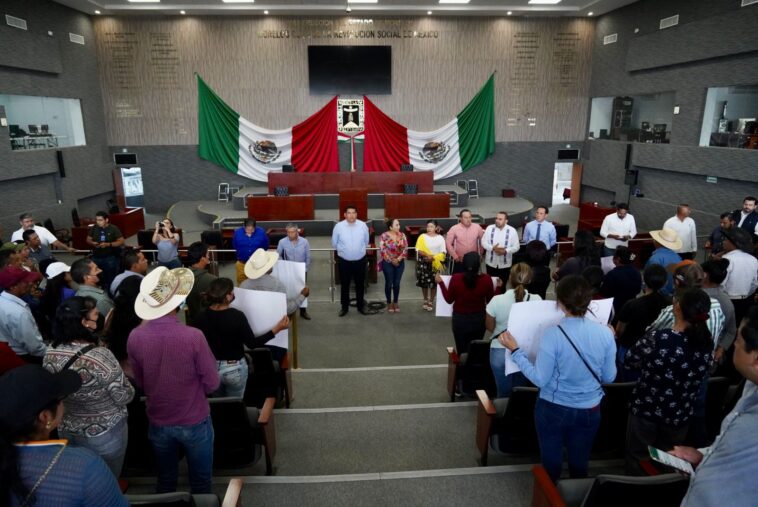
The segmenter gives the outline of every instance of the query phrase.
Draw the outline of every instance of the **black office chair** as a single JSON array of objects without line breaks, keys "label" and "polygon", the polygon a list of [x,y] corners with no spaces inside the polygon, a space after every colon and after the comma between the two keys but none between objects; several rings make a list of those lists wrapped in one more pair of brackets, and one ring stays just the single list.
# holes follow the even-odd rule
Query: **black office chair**
[{"label": "black office chair", "polygon": [[462,391],[466,393],[473,393],[478,390],[484,390],[491,396],[496,395],[496,386],[490,363],[490,340],[474,340],[469,345],[468,352],[461,354],[459,366],[460,372],[458,375],[461,385]]},{"label": "black office chair", "polygon": [[249,372],[244,395],[244,401],[247,406],[261,408],[267,398],[274,398],[278,404],[284,397],[284,388],[280,365],[273,359],[270,349],[262,347],[253,350],[248,353],[251,359]]}]

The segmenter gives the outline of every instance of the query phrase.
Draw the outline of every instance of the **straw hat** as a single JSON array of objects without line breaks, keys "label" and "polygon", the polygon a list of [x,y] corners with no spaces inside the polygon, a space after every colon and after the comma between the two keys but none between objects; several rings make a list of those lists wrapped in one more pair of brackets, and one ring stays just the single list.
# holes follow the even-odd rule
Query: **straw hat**
[{"label": "straw hat", "polygon": [[244,268],[244,272],[247,278],[255,280],[268,272],[275,264],[278,260],[279,256],[276,251],[269,251],[259,248],[253,254],[246,263]]},{"label": "straw hat", "polygon": [[140,292],[135,301],[134,311],[142,320],[152,320],[164,316],[181,304],[190,292],[194,283],[194,276],[191,270],[186,268],[177,268],[170,270],[162,266],[156,268],[144,277],[140,285]]},{"label": "straw hat", "polygon": [[682,242],[675,230],[668,228],[663,228],[662,230],[650,231],[651,237],[657,242],[663,246],[675,251],[682,248]]}]

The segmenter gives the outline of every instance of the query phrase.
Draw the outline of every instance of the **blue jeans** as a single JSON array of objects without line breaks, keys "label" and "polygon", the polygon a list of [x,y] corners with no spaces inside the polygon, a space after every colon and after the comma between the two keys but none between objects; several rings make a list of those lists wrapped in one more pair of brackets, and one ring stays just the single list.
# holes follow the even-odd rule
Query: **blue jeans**
[{"label": "blue jeans", "polygon": [[515,387],[529,386],[530,382],[522,372],[516,372],[509,375],[505,375],[505,366],[506,348],[494,348],[490,347],[490,362],[497,389],[497,398],[505,398],[509,397]]},{"label": "blue jeans", "polygon": [[248,364],[244,357],[232,364],[228,361],[217,361],[218,372],[221,382],[219,389],[213,394],[216,396],[225,397],[232,397],[243,398],[248,375]]},{"label": "blue jeans", "polygon": [[587,476],[589,458],[594,439],[600,423],[600,406],[589,409],[570,408],[538,398],[535,409],[535,420],[540,449],[542,464],[553,481],[557,482],[561,473],[563,457],[563,447],[567,450],[569,473],[571,478],[582,478]]},{"label": "blue jeans", "polygon": [[176,258],[166,262],[158,262],[158,265],[166,267],[168,269],[173,269],[182,267],[182,262],[177,258]]},{"label": "blue jeans", "polygon": [[383,261],[382,264],[382,269],[385,280],[385,294],[387,303],[397,303],[398,301],[401,280],[405,265],[404,261],[401,261],[398,266],[394,266],[391,262]]},{"label": "blue jeans", "polygon": [[103,271],[99,276],[99,284],[107,293],[113,280],[118,275],[119,270],[120,259],[114,255],[112,256],[93,256],[92,261]]},{"label": "blue jeans", "polygon": [[59,431],[59,437],[68,440],[70,445],[78,447],[83,447],[92,451],[103,459],[116,478],[120,478],[128,440],[128,432],[127,419],[124,418],[108,431],[100,435],[93,437],[87,437],[63,431]]},{"label": "blue jeans", "polygon": [[183,452],[187,459],[191,493],[211,493],[212,480],[213,451],[214,433],[210,415],[197,424],[185,426],[158,426],[150,425],[148,436],[154,451],[158,471],[156,493],[176,492],[178,473],[178,465]]}]

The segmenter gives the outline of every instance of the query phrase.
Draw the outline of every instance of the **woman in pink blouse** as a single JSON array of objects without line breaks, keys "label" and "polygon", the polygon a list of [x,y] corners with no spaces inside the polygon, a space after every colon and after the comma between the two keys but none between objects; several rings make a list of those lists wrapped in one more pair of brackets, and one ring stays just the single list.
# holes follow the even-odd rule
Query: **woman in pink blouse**
[{"label": "woman in pink blouse", "polygon": [[394,313],[399,312],[398,302],[400,283],[405,265],[404,261],[407,256],[408,243],[405,234],[400,231],[400,222],[396,219],[390,219],[386,222],[388,230],[380,236],[379,250],[381,257],[382,265],[382,269],[385,279],[385,293],[389,313]]}]

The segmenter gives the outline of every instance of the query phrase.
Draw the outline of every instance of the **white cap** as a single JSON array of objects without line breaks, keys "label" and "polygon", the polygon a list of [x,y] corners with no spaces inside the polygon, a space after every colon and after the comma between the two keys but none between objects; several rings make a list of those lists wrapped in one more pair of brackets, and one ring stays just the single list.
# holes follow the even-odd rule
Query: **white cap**
[{"label": "white cap", "polygon": [[69,272],[71,268],[66,264],[62,262],[54,262],[49,264],[46,270],[46,276],[50,279],[54,278],[62,273]]}]

